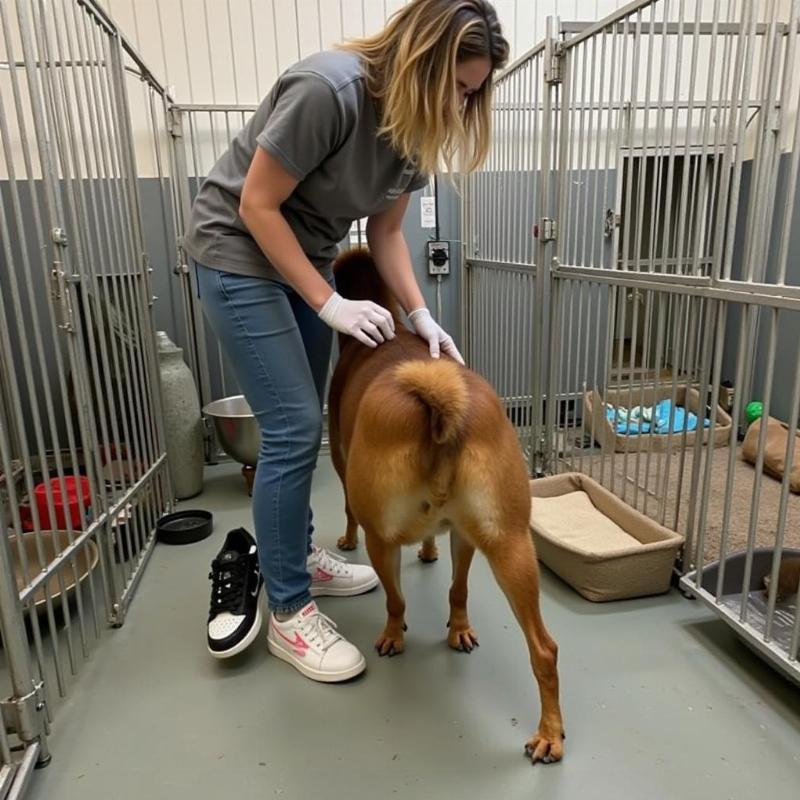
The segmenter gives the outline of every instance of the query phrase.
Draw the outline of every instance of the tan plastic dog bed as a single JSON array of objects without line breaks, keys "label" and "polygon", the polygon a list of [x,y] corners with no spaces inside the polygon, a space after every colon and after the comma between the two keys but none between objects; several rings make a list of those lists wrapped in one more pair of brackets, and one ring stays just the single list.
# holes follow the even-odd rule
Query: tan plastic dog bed
[{"label": "tan plastic dog bed", "polygon": [[[605,399],[594,391],[587,391],[584,395],[584,417],[586,428],[604,452],[666,451],[671,437],[673,449],[683,441],[684,433],[676,432],[671,435],[646,433],[630,435],[618,434],[606,417],[605,406],[635,405],[652,406],[658,402],[672,397],[672,387],[670,383],[657,387],[634,387],[632,393],[629,389],[609,390]],[[683,386],[676,389],[675,405],[684,407],[698,416],[698,424],[702,425],[701,418],[705,418],[705,410],[700,411],[700,395],[696,389]],[[722,408],[718,405],[714,433],[715,447],[727,446],[730,436],[732,419]],[[685,433],[686,447],[694,446],[697,430]],[[707,443],[711,429],[703,428],[703,442]]]},{"label": "tan plastic dog bed", "polygon": [[[768,417],[767,424],[763,466],[764,472],[778,480],[784,479],[786,451],[789,425],[773,417]],[[755,466],[757,459],[759,435],[761,427],[761,419],[756,419],[748,429],[742,445],[742,457]],[[790,490],[794,493],[800,493],[800,435],[797,435],[794,446],[793,461],[790,471]]]},{"label": "tan plastic dog bed", "polygon": [[669,589],[672,570],[678,551],[684,540],[683,536],[660,525],[634,509],[589,477],[579,473],[567,473],[530,481],[532,507],[530,524],[540,560],[589,601],[602,602],[664,593]]}]

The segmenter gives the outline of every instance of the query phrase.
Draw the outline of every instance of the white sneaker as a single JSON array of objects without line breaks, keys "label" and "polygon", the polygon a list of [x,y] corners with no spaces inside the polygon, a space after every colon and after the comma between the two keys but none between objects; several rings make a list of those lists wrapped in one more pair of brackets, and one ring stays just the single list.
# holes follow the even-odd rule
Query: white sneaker
[{"label": "white sneaker", "polygon": [[307,560],[307,568],[312,578],[310,591],[312,596],[350,596],[362,594],[375,588],[379,582],[378,576],[371,566],[355,564],[351,564],[342,557],[329,552],[323,548],[312,546],[312,551]]},{"label": "white sneaker", "polygon": [[335,623],[319,611],[313,600],[285,622],[278,621],[273,612],[270,616],[268,635],[268,649],[274,655],[290,664],[308,678],[322,682],[336,682],[345,681],[359,675],[366,667],[365,658],[357,648],[346,640],[337,632]]}]

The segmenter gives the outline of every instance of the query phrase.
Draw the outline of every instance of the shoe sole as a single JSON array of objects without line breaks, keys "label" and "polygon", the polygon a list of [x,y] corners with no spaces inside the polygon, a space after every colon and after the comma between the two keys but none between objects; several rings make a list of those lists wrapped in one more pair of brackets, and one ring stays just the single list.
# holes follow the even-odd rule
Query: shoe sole
[{"label": "shoe sole", "polygon": [[324,584],[317,586],[312,585],[310,589],[310,593],[312,597],[327,596],[356,596],[367,593],[377,587],[379,583],[379,579],[376,574],[372,581],[359,587],[341,588],[327,588]]},{"label": "shoe sole", "polygon": [[212,650],[210,646],[206,646],[209,652],[214,658],[220,659],[224,659],[232,657],[240,653],[250,646],[258,635],[261,629],[263,620],[260,605],[256,612],[256,616],[252,627],[245,637],[235,645],[227,650],[221,651]]},{"label": "shoe sole", "polygon": [[359,664],[337,673],[325,672],[311,668],[301,662],[290,653],[284,650],[279,644],[268,638],[267,645],[269,653],[291,665],[306,677],[317,682],[330,683],[337,683],[349,680],[361,674],[366,669],[366,660],[362,654]]}]

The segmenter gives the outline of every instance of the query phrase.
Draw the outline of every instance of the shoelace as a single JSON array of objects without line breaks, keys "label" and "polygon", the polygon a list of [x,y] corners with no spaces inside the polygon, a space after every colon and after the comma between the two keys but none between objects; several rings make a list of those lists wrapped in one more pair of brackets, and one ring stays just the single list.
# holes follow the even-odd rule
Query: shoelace
[{"label": "shoelace", "polygon": [[247,563],[245,559],[240,558],[235,561],[222,564],[216,558],[212,563],[209,578],[212,582],[212,587],[210,611],[210,617],[226,611],[234,613],[240,611],[242,598],[245,588]]},{"label": "shoelace", "polygon": [[337,631],[337,625],[329,617],[318,611],[302,622],[299,628],[310,644],[317,646],[323,651],[327,651],[331,646],[343,638]]},{"label": "shoelace", "polygon": [[347,562],[345,558],[336,554],[330,552],[324,548],[320,547],[316,550],[318,565],[327,571],[337,574],[342,575],[347,573]]}]

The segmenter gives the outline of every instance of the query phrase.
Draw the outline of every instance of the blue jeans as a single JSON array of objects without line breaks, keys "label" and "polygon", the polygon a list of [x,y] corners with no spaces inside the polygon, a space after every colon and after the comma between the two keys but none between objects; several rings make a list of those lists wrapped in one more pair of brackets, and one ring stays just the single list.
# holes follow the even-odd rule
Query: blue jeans
[{"label": "blue jeans", "polygon": [[200,300],[205,314],[228,357],[241,388],[259,424],[262,439],[253,487],[253,515],[260,564],[271,610],[292,613],[310,602],[310,577],[305,566],[313,531],[310,503],[311,484],[322,436],[322,407],[332,343],[332,331],[291,287],[274,280],[247,277],[216,270],[197,264],[197,277]]}]

